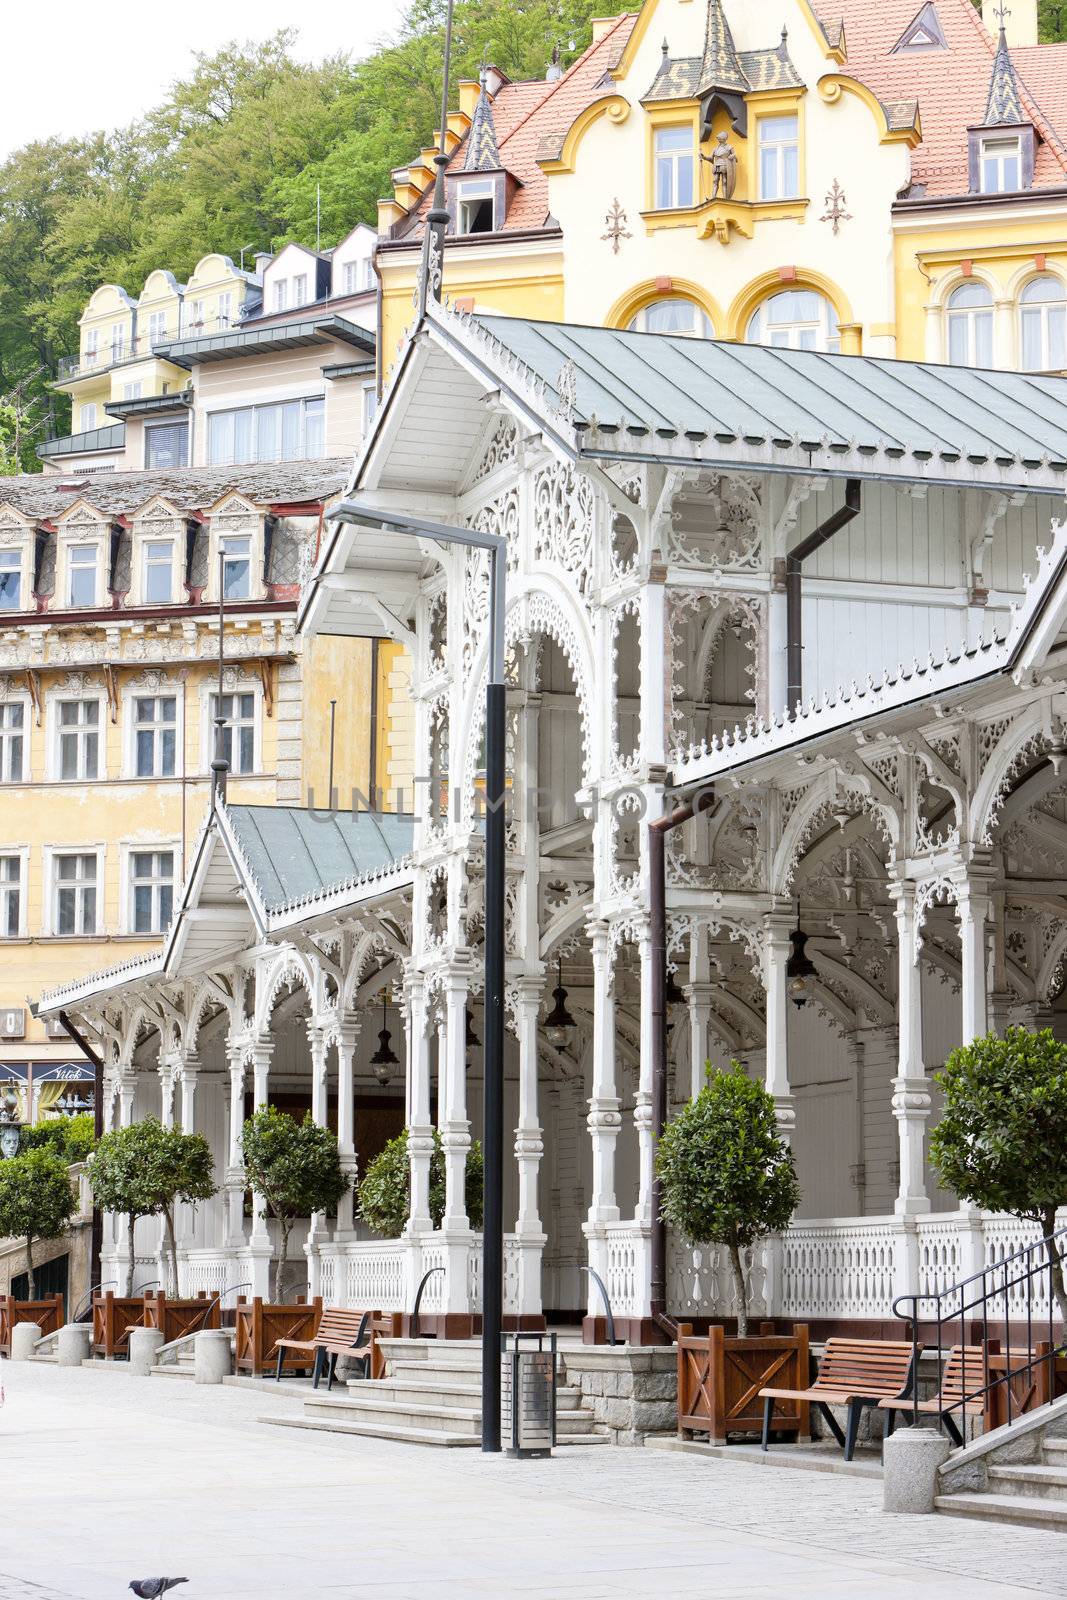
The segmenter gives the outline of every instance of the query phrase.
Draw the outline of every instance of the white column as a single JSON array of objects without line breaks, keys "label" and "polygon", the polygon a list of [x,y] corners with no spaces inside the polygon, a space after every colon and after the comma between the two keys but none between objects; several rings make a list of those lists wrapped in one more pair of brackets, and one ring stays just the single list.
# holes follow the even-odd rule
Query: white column
[{"label": "white column", "polygon": [[[360,1022],[350,1018],[341,1025],[338,1035],[338,1149],[342,1168],[348,1173],[354,1185],[357,1171],[357,1158],[354,1129],[354,1083],[355,1061],[360,1039]],[[355,1190],[351,1186],[338,1203],[336,1238],[340,1240],[354,1235]]]},{"label": "white column", "polygon": [[593,1225],[618,1221],[620,1215],[615,1192],[615,1149],[621,1125],[615,1067],[615,995],[609,934],[606,923],[596,923],[591,932],[594,989],[593,1066],[592,1091],[587,1122],[592,1144],[592,1188],[588,1222]]},{"label": "white column", "polygon": [[765,916],[764,980],[766,1003],[766,1055],[765,1080],[767,1091],[774,1098],[776,1117],[781,1136],[789,1141],[795,1128],[795,1103],[790,1090],[787,1039],[788,1003],[786,968],[791,949],[792,918],[780,913],[770,913]]},{"label": "white column", "polygon": [[229,1072],[228,1158],[225,1182],[226,1196],[226,1243],[231,1248],[243,1246],[246,1242],[244,1215],[245,1178],[241,1140],[244,1122],[245,1069],[240,1050],[232,1044],[227,1045]]},{"label": "white column", "polygon": [[640,1067],[638,1088],[635,1095],[634,1120],[638,1143],[639,1169],[639,1186],[634,1220],[651,1223],[654,1153],[653,1126],[653,1064],[654,1048],[652,1002],[653,952],[650,934],[646,926],[639,940],[640,976]]},{"label": "white column", "polygon": [[984,886],[969,882],[958,887],[958,905],[962,954],[962,1044],[969,1044],[989,1031],[988,1012],[988,983],[986,930],[991,904],[990,895]]},{"label": "white column", "polygon": [[[127,1215],[114,1213],[116,1273],[120,1290],[124,1294],[130,1255],[130,1238]],[[135,1076],[131,1068],[120,1071],[117,1078],[119,1127],[130,1127],[134,1120]]]},{"label": "white column", "polygon": [[517,988],[516,1015],[519,1064],[519,1092],[518,1119],[515,1136],[515,1154],[518,1176],[518,1202],[516,1232],[519,1245],[518,1315],[540,1315],[542,1308],[541,1279],[542,1254],[546,1240],[539,1213],[538,1182],[544,1147],[539,1113],[538,1092],[538,1019],[543,987],[543,977],[528,977],[519,980]]},{"label": "white column", "polygon": [[[254,1110],[258,1111],[266,1107],[269,1101],[269,1075],[273,1046],[271,1041],[260,1039],[253,1047],[253,1088]],[[250,1242],[253,1249],[272,1253],[270,1231],[263,1196],[253,1191],[252,1204],[253,1217]]]},{"label": "white column", "polygon": [[894,902],[898,941],[898,1069],[893,1085],[892,1108],[898,1124],[900,1177],[895,1209],[897,1215],[906,1217],[927,1213],[931,1208],[926,1186],[924,1139],[931,1102],[922,1053],[922,987],[916,927],[915,884],[908,882],[891,883],[888,890]]},{"label": "white column", "polygon": [[[199,1058],[193,1051],[183,1055],[180,1065],[180,1126],[183,1134],[190,1135],[196,1133],[196,1101],[199,1078]],[[196,1217],[195,1205],[182,1202],[178,1207],[175,1219],[176,1241],[179,1253],[193,1247],[195,1243]]]},{"label": "white column", "polygon": [[175,1063],[172,1055],[168,1054],[160,1057],[159,1070],[161,1101],[161,1125],[165,1128],[172,1128],[174,1124]]},{"label": "white column", "polygon": [[134,1106],[136,1082],[133,1070],[123,1070],[119,1076],[118,1081],[119,1115],[119,1127],[126,1127],[131,1126],[134,1120]]},{"label": "white column", "polygon": [[[312,1118],[318,1127],[324,1128],[328,1126],[327,1057],[327,1046],[323,1029],[311,1026],[307,1033],[310,1056],[312,1102],[311,1109]],[[309,1278],[309,1292],[317,1274],[317,1260],[314,1247],[318,1242],[328,1237],[325,1212],[317,1211],[311,1216],[308,1244]]]},{"label": "white column", "polygon": [[665,584],[662,570],[647,580],[642,591],[640,698],[640,746],[642,761],[651,766],[665,767],[667,763],[666,625]]},{"label": "white column", "polygon": [[430,1109],[430,1070],[425,991],[422,975],[412,975],[407,983],[408,1028],[408,1098],[409,1112],[408,1145],[410,1176],[410,1212],[405,1232],[418,1235],[432,1230],[429,1195],[431,1163],[434,1145]]},{"label": "white column", "polygon": [[445,981],[445,1011],[443,1032],[444,1052],[438,1058],[439,1123],[444,1154],[446,1195],[442,1225],[445,1232],[467,1235],[470,1230],[465,1197],[466,1163],[471,1141],[466,1099],[466,1013],[468,997],[468,974],[464,968],[448,972]]}]

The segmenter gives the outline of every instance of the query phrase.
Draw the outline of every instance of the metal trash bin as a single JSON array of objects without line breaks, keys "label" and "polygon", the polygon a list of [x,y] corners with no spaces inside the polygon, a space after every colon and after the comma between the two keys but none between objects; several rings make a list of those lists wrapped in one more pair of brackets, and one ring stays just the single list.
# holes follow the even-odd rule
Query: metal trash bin
[{"label": "metal trash bin", "polygon": [[557,1341],[555,1333],[517,1332],[502,1336],[501,1431],[506,1455],[519,1458],[549,1456],[556,1442]]}]

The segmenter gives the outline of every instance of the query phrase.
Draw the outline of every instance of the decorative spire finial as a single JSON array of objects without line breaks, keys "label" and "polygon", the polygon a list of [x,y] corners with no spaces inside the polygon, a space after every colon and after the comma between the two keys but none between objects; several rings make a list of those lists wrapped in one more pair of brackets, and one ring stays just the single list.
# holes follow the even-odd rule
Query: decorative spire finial
[{"label": "decorative spire finial", "polygon": [[419,314],[424,314],[431,298],[439,302],[442,297],[444,244],[449,218],[446,201],[444,175],[449,159],[447,149],[448,111],[454,0],[449,0],[446,15],[439,147],[434,159],[436,172],[432,207],[427,216],[422,260],[416,292]]}]

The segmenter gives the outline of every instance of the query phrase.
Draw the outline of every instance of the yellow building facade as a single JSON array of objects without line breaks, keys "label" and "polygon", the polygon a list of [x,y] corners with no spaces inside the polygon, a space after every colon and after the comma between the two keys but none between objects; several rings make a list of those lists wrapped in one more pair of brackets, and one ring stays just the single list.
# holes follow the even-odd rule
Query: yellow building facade
[{"label": "yellow building facade", "polygon": [[[1023,0],[1006,20],[989,4],[984,19],[968,0],[887,0],[877,7],[853,0],[814,10],[807,0],[790,0],[774,14],[739,0],[648,0],[635,14],[595,22],[591,47],[567,72],[538,84],[512,84],[490,71],[481,85],[463,84],[448,131],[446,295],[476,311],[891,357],[1058,371],[1067,361],[1066,152],[1057,129],[1067,120],[1063,46],[1038,46],[1036,0]],[[394,195],[380,206],[378,258],[383,286],[381,361],[387,375],[408,325],[432,174],[432,151],[395,175]]]}]

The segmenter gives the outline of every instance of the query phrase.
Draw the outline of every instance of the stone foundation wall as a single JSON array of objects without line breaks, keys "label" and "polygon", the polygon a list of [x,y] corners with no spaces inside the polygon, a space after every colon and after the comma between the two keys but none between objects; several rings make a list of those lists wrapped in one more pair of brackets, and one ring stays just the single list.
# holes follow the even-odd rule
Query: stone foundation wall
[{"label": "stone foundation wall", "polygon": [[676,1354],[673,1348],[589,1347],[576,1352],[567,1349],[565,1356],[567,1381],[581,1389],[584,1403],[598,1423],[609,1428],[612,1443],[625,1446],[643,1446],[647,1438],[677,1433],[677,1375]]}]

